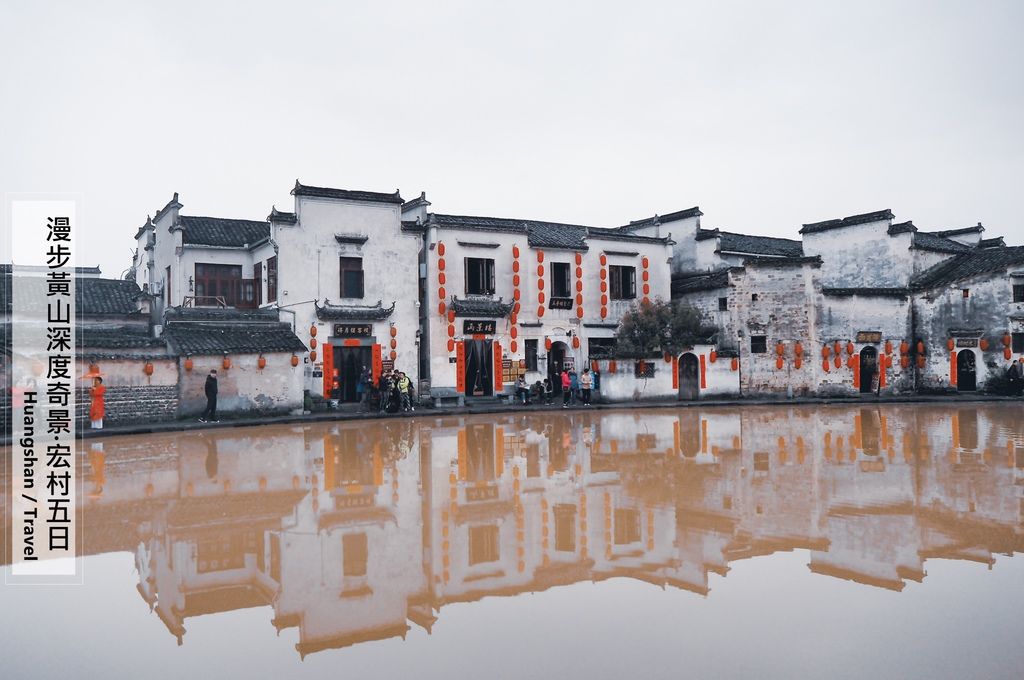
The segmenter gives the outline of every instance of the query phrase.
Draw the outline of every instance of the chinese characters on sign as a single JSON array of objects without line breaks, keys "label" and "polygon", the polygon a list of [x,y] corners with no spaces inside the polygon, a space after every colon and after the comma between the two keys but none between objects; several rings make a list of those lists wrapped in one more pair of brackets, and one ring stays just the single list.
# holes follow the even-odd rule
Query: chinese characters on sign
[{"label": "chinese characters on sign", "polygon": [[13,266],[11,280],[11,341],[12,433],[10,523],[12,550],[7,583],[81,583],[81,573],[78,566],[76,447],[76,395],[83,377],[78,374],[75,352],[76,287],[74,255],[75,201],[15,200],[11,202]]},{"label": "chinese characters on sign", "polygon": [[881,342],[881,337],[882,335],[880,331],[861,331],[856,334],[856,343],[872,343],[877,344]]},{"label": "chinese characters on sign", "polygon": [[569,310],[573,308],[573,298],[569,297],[551,297],[549,301],[549,309],[556,309]]},{"label": "chinese characters on sign", "polygon": [[463,334],[467,335],[482,334],[494,334],[496,327],[495,321],[493,320],[463,320]]},{"label": "chinese characters on sign", "polygon": [[372,335],[372,324],[334,323],[334,337],[367,337]]}]

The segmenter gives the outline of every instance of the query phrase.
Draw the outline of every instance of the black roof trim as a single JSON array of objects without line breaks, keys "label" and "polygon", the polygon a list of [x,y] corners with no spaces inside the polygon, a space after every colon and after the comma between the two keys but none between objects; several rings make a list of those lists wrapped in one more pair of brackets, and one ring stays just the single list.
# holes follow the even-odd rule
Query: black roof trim
[{"label": "black roof trim", "polygon": [[366,235],[360,234],[336,233],[334,236],[337,243],[342,244],[363,244],[370,238]]},{"label": "black roof trim", "polygon": [[743,266],[766,267],[778,267],[801,266],[807,264],[817,267],[822,266],[822,258],[816,255],[814,256],[790,257],[748,257],[744,259]]},{"label": "black roof trim", "polygon": [[630,221],[629,224],[619,227],[620,230],[627,231],[654,225],[655,224],[664,224],[688,218],[702,216],[703,214],[697,205],[693,207],[673,212],[663,215],[655,215],[651,217]]},{"label": "black roof trim", "polygon": [[473,298],[460,298],[452,296],[451,307],[457,317],[485,317],[496,318],[509,316],[513,307],[513,303],[505,303],[501,297],[496,300]]},{"label": "black roof trim", "polygon": [[971,233],[980,233],[986,230],[980,222],[977,225],[968,227],[943,230],[935,232],[937,235],[949,237],[947,236],[961,235]]},{"label": "black roof trim", "polygon": [[292,195],[298,196],[367,202],[372,202],[402,205],[403,201],[398,190],[393,193],[386,193],[312,186],[301,184],[297,179],[295,185],[291,192]]},{"label": "black roof trim", "polygon": [[820,222],[804,224],[798,232],[802,234],[813,233],[817,233],[834,229],[839,228],[885,220],[890,220],[895,217],[889,208],[883,210],[875,211],[846,217],[839,219],[834,219]]},{"label": "black roof trim", "polygon": [[933,266],[914,277],[911,282],[911,289],[918,290],[936,288],[980,275],[996,273],[1024,263],[1024,245],[999,248],[973,248],[968,251],[957,255]]},{"label": "black roof trim", "polygon": [[917,228],[912,221],[908,221],[890,225],[887,233],[891,236],[900,234],[918,232]]},{"label": "black roof trim", "polygon": [[179,355],[216,355],[228,353],[237,353],[306,352],[306,347],[286,323],[254,323],[250,324],[228,323],[194,323],[180,322],[166,325],[162,336]]},{"label": "black roof trim", "polygon": [[858,296],[869,297],[890,297],[906,299],[910,293],[910,289],[906,288],[894,287],[890,288],[884,287],[850,287],[843,288],[835,287],[822,287],[822,294],[827,296],[844,297]]},{"label": "black roof trim", "polygon": [[948,238],[942,236],[935,232],[929,232],[918,231],[913,234],[912,248],[924,250],[941,253],[954,254],[970,251],[971,247]]},{"label": "black roof trim", "polygon": [[690,293],[717,290],[729,287],[729,269],[723,269],[712,272],[701,272],[672,276],[670,287],[672,297]]},{"label": "black roof trim", "polygon": [[495,249],[500,247],[500,243],[488,242],[475,242],[458,240],[457,242],[461,247],[478,248]]},{"label": "black roof trim", "polygon": [[276,206],[272,206],[272,210],[266,219],[270,222],[286,224],[297,224],[297,214],[293,212],[289,212],[277,211]]},{"label": "black roof trim", "polygon": [[237,248],[248,248],[269,238],[270,234],[270,223],[265,220],[261,221],[229,218],[221,218],[205,216],[191,216],[179,215],[175,224],[170,227],[171,231],[183,229],[182,240],[183,245]]},{"label": "black roof trim", "polygon": [[373,321],[379,321],[390,317],[395,308],[395,301],[388,308],[383,307],[382,300],[378,300],[376,304],[371,306],[351,305],[333,305],[325,298],[323,306],[314,301],[316,315],[318,319],[326,321],[352,321],[356,320]]}]

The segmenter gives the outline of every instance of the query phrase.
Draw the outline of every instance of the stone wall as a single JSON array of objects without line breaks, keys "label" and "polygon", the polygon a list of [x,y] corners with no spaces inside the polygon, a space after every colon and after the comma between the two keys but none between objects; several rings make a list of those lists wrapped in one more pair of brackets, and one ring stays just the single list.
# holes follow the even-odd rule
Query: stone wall
[{"label": "stone wall", "polygon": [[[105,395],[105,410],[104,425],[117,425],[171,420],[175,419],[178,408],[178,393],[176,385],[158,385],[140,386],[116,385],[107,387]],[[91,402],[88,388],[80,388],[77,393],[76,416],[80,423],[79,427],[88,428],[89,412]]]}]

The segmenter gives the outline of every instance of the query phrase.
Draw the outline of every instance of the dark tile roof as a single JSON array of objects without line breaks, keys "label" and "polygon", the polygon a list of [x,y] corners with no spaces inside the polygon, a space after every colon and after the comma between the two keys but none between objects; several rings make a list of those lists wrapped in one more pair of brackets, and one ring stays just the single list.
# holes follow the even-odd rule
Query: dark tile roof
[{"label": "dark tile roof", "polygon": [[513,307],[513,303],[505,303],[500,298],[496,300],[473,298],[460,299],[453,296],[451,306],[456,316],[461,317],[505,317],[509,315]]},{"label": "dark tile roof", "polygon": [[167,308],[164,313],[165,323],[183,322],[200,322],[207,321],[244,323],[257,322],[274,323],[279,321],[279,314],[276,308],[248,309],[210,307],[184,307],[179,306]]},{"label": "dark tile roof", "polygon": [[725,288],[729,286],[728,269],[724,269],[713,272],[707,272],[693,273],[673,276],[671,280],[671,293],[673,297],[694,292],[714,290]]},{"label": "dark tile roof", "polygon": [[[139,313],[136,302],[137,298],[144,294],[134,281],[115,279],[108,279],[89,276],[78,276],[75,283],[76,303],[76,313],[81,316],[108,315],[126,315]],[[4,266],[0,271],[0,307],[9,315],[12,305],[12,272],[10,266]],[[30,277],[41,282],[42,278]]]},{"label": "dark tile roof", "polygon": [[933,232],[925,232],[919,231],[913,234],[913,247],[915,248],[937,252],[954,254],[971,250],[969,246],[962,244]]},{"label": "dark tile roof", "polygon": [[276,206],[272,206],[272,210],[266,219],[270,222],[273,222],[287,224],[297,224],[297,215],[293,212],[287,212],[277,211]]},{"label": "dark tile roof", "polygon": [[1024,264],[1024,246],[1014,247],[975,249],[959,254],[920,273],[912,279],[911,287],[918,290],[942,286],[979,275],[1000,272],[1012,266]]},{"label": "dark tile roof", "polygon": [[702,216],[703,214],[697,206],[677,211],[663,215],[657,215],[647,218],[632,221],[628,224],[617,228],[624,231],[629,231],[653,225],[656,223],[663,224],[683,219]]},{"label": "dark tile roof", "polygon": [[894,217],[890,209],[885,209],[877,211],[814,223],[804,224],[800,230],[801,234],[813,233],[817,233],[833,229],[874,222],[884,220],[890,220]]},{"label": "dark tile roof", "polygon": [[822,287],[822,294],[827,296],[844,297],[858,296],[871,297],[882,297],[907,298],[910,293],[909,288],[861,287],[834,288],[826,287]]},{"label": "dark tile roof", "polygon": [[77,326],[77,337],[79,348],[125,349],[150,348],[164,347],[165,343],[161,339],[151,337],[148,327],[129,326],[87,327]]},{"label": "dark tile roof", "polygon": [[785,267],[809,265],[819,267],[822,265],[822,258],[818,256],[784,257],[768,257],[751,256],[744,258],[743,267]]},{"label": "dark tile roof", "polygon": [[798,240],[736,233],[716,229],[710,230],[700,229],[695,239],[699,241],[714,238],[719,238],[719,252],[786,257],[799,257],[803,255],[802,243]]},{"label": "dark tile roof", "polygon": [[318,319],[328,321],[354,321],[358,320],[367,321],[382,320],[387,318],[393,313],[395,306],[394,302],[387,308],[383,307],[381,299],[377,301],[376,305],[369,306],[357,305],[332,305],[326,298],[323,305],[315,301],[315,309]]},{"label": "dark tile roof", "polygon": [[911,221],[904,222],[890,225],[888,229],[888,234],[891,236],[900,234],[917,232],[917,228]]},{"label": "dark tile roof", "polygon": [[980,233],[984,231],[984,227],[980,222],[977,225],[961,228],[936,231],[935,233],[941,236],[947,236],[962,235],[970,233]]},{"label": "dark tile roof", "polygon": [[633,235],[619,229],[591,227],[581,225],[522,219],[455,215],[431,213],[427,227],[433,225],[440,228],[459,229],[508,233],[525,233],[530,247],[584,251],[590,249],[585,239],[592,238],[603,240],[661,243],[667,243],[667,239]]},{"label": "dark tile roof", "polygon": [[988,248],[1005,247],[1006,245],[1003,237],[992,237],[994,238],[981,239],[976,247],[980,248]]},{"label": "dark tile roof", "polygon": [[179,216],[175,228],[181,228],[183,232],[183,243],[187,245],[226,247],[249,247],[270,237],[270,226],[268,221],[259,221],[199,216]]},{"label": "dark tile roof", "polygon": [[282,323],[271,324],[265,323],[203,323],[179,322],[166,325],[162,336],[177,353],[184,355],[217,355],[229,353],[305,352],[306,347],[293,332],[288,324]]},{"label": "dark tile roof", "polygon": [[368,202],[387,203],[401,205],[403,201],[398,190],[393,193],[385,193],[311,186],[301,184],[297,179],[295,186],[291,192],[294,196],[300,196]]}]

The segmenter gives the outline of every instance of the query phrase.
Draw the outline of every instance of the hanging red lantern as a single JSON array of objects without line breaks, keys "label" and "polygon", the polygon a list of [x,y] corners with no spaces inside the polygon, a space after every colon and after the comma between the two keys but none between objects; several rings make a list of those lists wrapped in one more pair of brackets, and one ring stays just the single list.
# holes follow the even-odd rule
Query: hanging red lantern
[{"label": "hanging red lantern", "polygon": [[517,341],[515,340],[511,340],[510,343],[510,352],[514,354],[515,353],[517,352],[517,346],[518,348]]},{"label": "hanging red lantern", "polygon": [[731,359],[730,366],[732,371],[737,371],[739,366],[739,362],[738,358],[734,357]]},{"label": "hanging red lantern", "polygon": [[778,369],[782,369],[784,365],[784,360],[780,355],[776,360],[776,368]]},{"label": "hanging red lantern", "polygon": [[537,276],[542,277],[543,277],[544,273],[544,267],[542,264],[538,264],[537,269]]},{"label": "hanging red lantern", "polygon": [[923,341],[918,341],[916,344],[916,350],[919,355],[923,355],[925,352],[925,347]]},{"label": "hanging red lantern", "polygon": [[647,269],[649,266],[649,260],[646,256],[644,257],[643,257],[641,262],[644,269]]},{"label": "hanging red lantern", "polygon": [[887,354],[891,354],[892,352],[892,343],[890,340],[886,340],[884,347],[885,347],[885,353]]},{"label": "hanging red lantern", "polygon": [[442,285],[446,284],[446,276],[444,272],[439,272],[438,275],[438,282],[441,286]]},{"label": "hanging red lantern", "polygon": [[955,343],[953,339],[951,338],[950,337],[947,341],[947,349],[951,351],[955,348]]},{"label": "hanging red lantern", "polygon": [[446,290],[444,286],[439,286],[438,291],[438,298],[442,300],[446,298]]},{"label": "hanging red lantern", "polygon": [[582,254],[577,252],[575,255],[575,261],[576,265],[581,265],[582,263]]},{"label": "hanging red lantern", "polygon": [[544,255],[543,251],[539,250],[537,252],[536,258],[538,263],[542,263],[544,260]]},{"label": "hanging red lantern", "polygon": [[456,317],[454,309],[449,309],[448,311],[447,318],[449,323],[454,323]]},{"label": "hanging red lantern", "polygon": [[544,343],[545,348],[546,350],[550,350],[552,346],[552,342],[550,338],[545,338]]},{"label": "hanging red lantern", "polygon": [[848,368],[852,369],[854,366],[855,360],[854,362],[854,358],[852,355],[847,358],[847,362],[846,363]]},{"label": "hanging red lantern", "polygon": [[512,271],[517,274],[520,270],[520,263],[517,261],[513,261],[512,266]]},{"label": "hanging red lantern", "polygon": [[446,251],[445,244],[442,242],[438,242],[438,244],[437,251],[439,256],[444,256]]},{"label": "hanging red lantern", "polygon": [[925,359],[924,355],[918,355],[917,360],[917,367],[922,370],[925,366]]},{"label": "hanging red lantern", "polygon": [[390,341],[390,346],[393,350],[397,348],[397,339],[393,337]]},{"label": "hanging red lantern", "polygon": [[610,360],[609,363],[609,372],[613,373],[617,372],[617,364],[616,360]]},{"label": "hanging red lantern", "polygon": [[854,354],[855,348],[854,344],[852,342],[848,342],[846,346],[846,348],[847,354],[852,356]]},{"label": "hanging red lantern", "polygon": [[716,350],[712,349],[709,355],[709,359],[711,363],[715,363],[717,359],[718,355]]},{"label": "hanging red lantern", "polygon": [[590,367],[592,372],[599,372],[599,362],[593,359],[590,363]]},{"label": "hanging red lantern", "polygon": [[544,292],[539,292],[538,295],[538,303],[542,304],[544,303],[546,298]]},{"label": "hanging red lantern", "polygon": [[444,301],[440,301],[438,305],[438,311],[439,315],[444,316],[446,313],[446,305]]},{"label": "hanging red lantern", "polygon": [[668,353],[667,352],[663,354],[663,359],[665,363],[671,363],[672,359],[672,356]]},{"label": "hanging red lantern", "polygon": [[909,363],[909,358],[905,355],[900,357],[900,364],[901,368],[905,369],[908,367]]},{"label": "hanging red lantern", "polygon": [[580,346],[580,340],[578,336],[573,336],[572,343],[573,348],[578,349]]},{"label": "hanging red lantern", "polygon": [[518,246],[519,245],[513,245],[512,250],[512,254],[514,258],[518,258],[520,255],[520,250]]},{"label": "hanging red lantern", "polygon": [[537,312],[538,319],[539,318],[544,316],[544,314],[545,310],[543,306],[539,306]]},{"label": "hanging red lantern", "polygon": [[838,353],[835,355],[833,363],[835,368],[841,368],[842,364],[842,360]]},{"label": "hanging red lantern", "polygon": [[510,330],[509,333],[510,333],[510,337],[513,339],[517,338],[518,332],[517,328],[513,326]]},{"label": "hanging red lantern", "polygon": [[299,362],[299,358],[297,355],[293,354],[291,358],[291,363],[292,367],[294,367],[298,366]]},{"label": "hanging red lantern", "polygon": [[451,322],[448,326],[447,333],[449,337],[454,337],[455,333],[455,327]]},{"label": "hanging red lantern", "polygon": [[1005,347],[1003,351],[1004,359],[1006,360],[1010,360],[1012,356],[1012,349],[1009,347]]},{"label": "hanging red lantern", "polygon": [[185,358],[184,366],[186,371],[192,371],[194,366],[193,360],[190,355]]},{"label": "hanging red lantern", "polygon": [[908,343],[904,340],[900,342],[900,355],[904,355],[908,353],[909,347]]},{"label": "hanging red lantern", "polygon": [[834,342],[833,348],[833,352],[838,356],[841,352],[842,348],[840,343],[838,340]]},{"label": "hanging red lantern", "polygon": [[606,307],[602,307],[600,311],[600,317],[603,319],[607,318],[608,314],[607,308]]},{"label": "hanging red lantern", "polygon": [[517,316],[516,312],[512,312],[510,316],[510,322],[513,326],[518,323],[517,322]]},{"label": "hanging red lantern", "polygon": [[446,263],[444,258],[440,258],[437,263],[439,271],[444,271],[446,267]]},{"label": "hanging red lantern", "polygon": [[584,309],[582,306],[577,308],[576,315],[581,320],[584,316]]},{"label": "hanging red lantern", "polygon": [[794,362],[794,367],[799,370],[802,366],[802,359],[799,355],[795,357]]},{"label": "hanging red lantern", "polygon": [[829,357],[831,351],[829,346],[825,345],[822,349],[821,352],[822,357],[826,359]]},{"label": "hanging red lantern", "polygon": [[309,343],[310,348],[316,348],[318,343],[316,339],[311,337],[310,341],[310,345]]},{"label": "hanging red lantern", "polygon": [[600,264],[603,266],[607,264],[607,258],[606,254],[602,253],[599,258]]},{"label": "hanging red lantern", "polygon": [[393,338],[397,336],[397,329],[393,324],[390,328],[390,336]]},{"label": "hanging red lantern", "polygon": [[521,280],[519,274],[514,274],[512,279],[512,283],[514,287],[518,287],[520,286]]},{"label": "hanging red lantern", "polygon": [[[231,360],[229,356],[225,354],[222,360],[222,366],[225,370],[230,369],[231,365]],[[315,355],[315,351],[311,354]]]},{"label": "hanging red lantern", "polygon": [[981,338],[979,341],[979,348],[983,351],[987,351],[989,348],[989,342],[987,338]]},{"label": "hanging red lantern", "polygon": [[778,357],[782,357],[783,356],[785,351],[784,344],[780,342],[778,342],[776,346],[776,353]]},{"label": "hanging red lantern", "polygon": [[147,361],[144,366],[144,372],[147,376],[151,376],[154,372],[154,367],[151,361]]},{"label": "hanging red lantern", "polygon": [[[314,350],[310,352],[310,361],[314,363],[316,362],[317,358],[317,352]],[[229,363],[229,360],[225,359],[225,363]],[[224,367],[227,368],[227,366]]]},{"label": "hanging red lantern", "polygon": [[258,358],[257,364],[259,369],[263,369],[267,366],[267,361],[265,357],[261,354]]},{"label": "hanging red lantern", "polygon": [[397,357],[397,353],[395,350],[391,350],[389,356],[392,361],[395,361]]},{"label": "hanging red lantern", "polygon": [[794,351],[796,356],[802,356],[804,350],[801,342],[797,341],[794,347]]},{"label": "hanging red lantern", "polygon": [[311,337],[316,337],[317,333],[317,329],[315,325],[311,325],[310,330],[309,332]]},{"label": "hanging red lantern", "polygon": [[447,346],[448,352],[452,352],[456,350],[455,349],[456,344],[454,340],[455,339],[449,339],[447,342]]},{"label": "hanging red lantern", "polygon": [[1012,341],[1012,338],[1010,334],[1005,334],[1002,338],[1002,343],[1006,346],[1010,346]]},{"label": "hanging red lantern", "polygon": [[825,373],[828,373],[830,370],[830,364],[828,360],[829,359],[824,359],[823,362],[822,367]]}]

